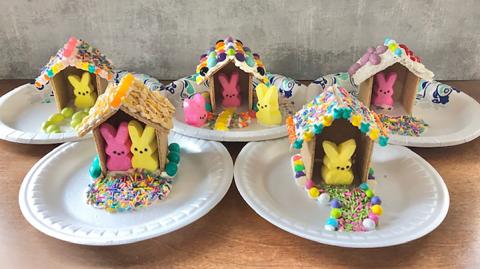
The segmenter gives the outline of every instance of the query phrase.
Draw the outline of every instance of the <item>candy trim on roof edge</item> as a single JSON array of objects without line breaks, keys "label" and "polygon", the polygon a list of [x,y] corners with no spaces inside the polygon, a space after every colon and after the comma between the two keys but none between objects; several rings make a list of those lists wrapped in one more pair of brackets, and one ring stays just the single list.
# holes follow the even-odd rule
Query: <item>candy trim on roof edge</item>
[{"label": "candy trim on roof edge", "polygon": [[399,44],[394,40],[386,37],[384,44],[380,45],[375,48],[372,47],[368,49],[366,53],[349,68],[348,72],[351,76],[355,84],[358,85],[377,73],[397,63],[399,63],[406,67],[412,73],[424,80],[431,81],[434,76],[433,72],[428,69],[420,62],[420,58],[413,53],[405,44]]},{"label": "candy trim on roof edge", "polygon": [[92,46],[87,42],[72,36],[65,45],[60,49],[58,51],[55,56],[52,56],[47,64],[41,69],[41,73],[35,80],[34,86],[40,90],[44,88],[56,74],[60,72],[69,66],[73,66],[79,69],[93,73],[94,73],[109,81],[113,78],[113,71],[112,64],[109,59],[96,48]]},{"label": "candy trim on roof edge", "polygon": [[244,47],[242,41],[228,37],[223,40],[218,40],[215,45],[215,47],[211,47],[206,53],[201,55],[200,62],[197,66],[196,71],[196,80],[197,84],[201,84],[205,80],[209,78],[219,70],[230,62],[233,62],[238,68],[247,73],[252,74],[259,80],[264,81],[266,77],[266,69],[258,54],[252,52],[248,47]]},{"label": "candy trim on roof edge", "polygon": [[286,123],[290,142],[295,149],[301,149],[304,141],[308,142],[316,135],[321,133],[324,128],[328,128],[337,119],[346,119],[354,126],[359,128],[362,134],[366,135],[373,141],[377,140],[381,146],[386,146],[388,142],[388,132],[381,122],[377,114],[369,109],[355,97],[351,95],[343,88],[334,85],[329,87],[307,104],[292,117],[287,118]]}]

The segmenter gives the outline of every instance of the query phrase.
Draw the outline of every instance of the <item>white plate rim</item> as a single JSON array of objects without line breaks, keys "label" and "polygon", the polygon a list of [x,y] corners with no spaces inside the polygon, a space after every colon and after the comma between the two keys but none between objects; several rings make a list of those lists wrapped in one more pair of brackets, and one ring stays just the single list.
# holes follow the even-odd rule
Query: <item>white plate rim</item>
[{"label": "white plate rim", "polygon": [[250,153],[259,143],[278,143],[287,138],[282,139],[280,139],[258,142],[250,142],[243,148],[236,159],[234,173],[234,178],[235,184],[242,197],[246,202],[258,215],[279,228],[285,231],[300,237],[323,244],[348,248],[373,248],[393,246],[403,244],[415,240],[424,236],[436,229],[443,221],[447,215],[450,202],[450,196],[446,185],[438,172],[425,160],[420,156],[406,147],[398,145],[393,146],[399,148],[407,152],[424,166],[425,169],[439,180],[440,191],[445,195],[445,202],[440,210],[441,213],[425,228],[419,232],[413,232],[408,236],[406,236],[400,240],[392,240],[387,243],[376,244],[372,243],[364,244],[348,244],[325,238],[318,238],[301,232],[285,223],[274,216],[269,209],[257,203],[249,194],[245,186],[242,182],[242,173],[241,169],[245,164]]},{"label": "white plate rim", "polygon": [[[26,191],[33,176],[41,166],[48,162],[50,158],[74,145],[82,141],[72,142],[68,142],[61,145],[54,149],[39,160],[30,170],[25,177],[20,187],[18,199],[21,212],[27,221],[34,227],[41,232],[51,237],[64,241],[76,244],[96,246],[108,246],[128,244],[145,240],[164,235],[182,228],[198,220],[209,212],[221,201],[228,191],[233,180],[233,161],[228,151],[223,144],[215,141],[204,141],[211,144],[222,156],[225,161],[224,167],[225,175],[224,179],[219,186],[220,191],[216,192],[216,196],[211,196],[209,201],[205,203],[202,210],[196,210],[185,222],[171,226],[160,233],[146,233],[133,239],[129,238],[112,241],[98,241],[81,238],[66,234],[53,229],[40,220],[36,218],[29,205],[27,199]],[[176,133],[174,134],[182,137],[182,135]],[[185,137],[189,139],[195,138]]]},{"label": "white plate rim", "polygon": [[[25,132],[20,130],[14,129],[7,125],[2,121],[2,117],[0,117],[0,139],[2,139],[11,142],[26,144],[56,144],[73,141],[78,141],[92,137],[91,132],[83,137],[79,137],[76,133],[72,132],[64,133],[44,133],[40,131],[36,133],[32,132]],[[27,83],[19,86],[7,93],[0,97],[0,111],[5,103],[10,98],[20,93],[28,91],[32,91],[32,94],[34,94],[34,89],[29,87],[35,87],[31,84]]]}]

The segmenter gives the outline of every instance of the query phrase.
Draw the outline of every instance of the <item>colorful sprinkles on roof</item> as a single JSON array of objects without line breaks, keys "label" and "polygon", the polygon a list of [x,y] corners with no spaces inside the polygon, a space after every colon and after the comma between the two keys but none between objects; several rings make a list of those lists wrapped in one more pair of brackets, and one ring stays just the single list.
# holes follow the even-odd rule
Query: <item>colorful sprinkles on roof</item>
[{"label": "colorful sprinkles on roof", "polygon": [[394,39],[386,38],[383,44],[376,47],[370,47],[365,54],[348,69],[348,72],[353,79],[354,83],[358,85],[373,75],[396,63],[399,63],[406,67],[407,69],[420,78],[429,81],[433,79],[434,74],[421,63],[421,58],[414,54],[415,53],[404,44],[398,44]]},{"label": "colorful sprinkles on roof", "polygon": [[111,80],[113,76],[112,63],[100,51],[83,40],[71,37],[65,45],[57,52],[55,56],[51,57],[47,65],[42,68],[40,74],[35,81],[35,85],[37,89],[42,90],[46,84],[48,84],[52,77],[69,66],[73,66],[79,69],[93,73],[107,80]]},{"label": "colorful sprinkles on roof", "polygon": [[196,82],[199,84],[206,80],[218,70],[230,62],[232,62],[243,71],[247,73],[252,74],[261,81],[265,81],[267,80],[265,67],[258,54],[254,53],[239,40],[228,37],[224,40],[218,40],[213,48],[212,46],[206,53],[201,55],[199,64],[196,69]]},{"label": "colorful sprinkles on roof", "polygon": [[287,128],[290,140],[294,148],[300,149],[304,141],[309,141],[316,135],[321,133],[324,128],[331,126],[334,120],[343,118],[349,121],[353,126],[358,127],[363,134],[368,136],[372,140],[377,140],[381,146],[386,146],[388,142],[388,132],[383,126],[377,114],[369,109],[361,102],[356,98],[351,95],[343,88],[333,85],[326,89],[312,101],[306,105],[291,118],[286,120]]}]

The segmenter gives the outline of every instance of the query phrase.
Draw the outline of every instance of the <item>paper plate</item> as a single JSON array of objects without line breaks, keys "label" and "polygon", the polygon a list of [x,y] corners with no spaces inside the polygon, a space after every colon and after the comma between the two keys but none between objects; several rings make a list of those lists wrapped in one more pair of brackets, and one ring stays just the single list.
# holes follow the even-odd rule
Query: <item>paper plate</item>
[{"label": "paper plate", "polygon": [[182,146],[180,169],[173,183],[172,191],[166,199],[134,212],[110,213],[102,209],[97,209],[85,203],[85,191],[91,180],[87,170],[96,152],[93,140],[67,143],[56,148],[35,164],[26,176],[21,186],[19,194],[19,204],[24,217],[36,228],[47,235],[69,242],[88,245],[114,245],[125,244],[147,239],[174,231],[191,223],[206,214],[223,198],[230,186],[233,174],[233,162],[228,152],[223,145],[217,142],[194,139],[172,133],[169,137],[169,141],[178,143]]},{"label": "paper plate", "polygon": [[[480,112],[480,104],[468,95],[448,85],[435,81],[430,81],[420,80],[416,101],[413,111],[414,116],[425,121],[429,125],[426,130],[419,137],[391,134],[389,141],[390,144],[418,147],[436,147],[457,145],[468,142],[480,136],[480,122],[476,117]],[[308,91],[307,99],[311,100],[325,88],[331,85],[336,84],[344,88],[355,96],[358,94],[358,89],[354,84],[348,73],[338,73],[324,76],[313,81],[308,87]]]},{"label": "paper plate", "polygon": [[449,196],[447,188],[441,177],[434,168],[419,156],[407,148],[400,146],[375,147],[372,160],[373,166],[377,180],[376,193],[383,198],[382,205],[384,212],[380,219],[380,223],[376,231],[366,232],[331,232],[324,229],[324,225],[329,215],[330,209],[327,205],[321,205],[315,200],[309,199],[304,189],[297,186],[293,178],[290,161],[292,154],[289,149],[288,139],[279,139],[274,141],[252,142],[246,145],[238,156],[235,165],[234,177],[236,186],[244,199],[258,214],[273,224],[286,231],[301,237],[325,244],[344,247],[361,248],[382,247],[401,244],[422,237],[436,228],[443,220],[447,213],[449,205]]},{"label": "paper plate", "polygon": [[81,137],[77,135],[73,128],[68,127],[63,129],[61,133],[45,133],[41,131],[41,124],[53,114],[57,112],[52,92],[49,85],[41,92],[37,91],[34,85],[30,84],[25,84],[15,89],[0,97],[0,138],[8,141],[29,144],[53,144],[90,138],[91,134]]},{"label": "paper plate", "polygon": [[[161,89],[162,93],[169,99],[176,108],[174,123],[174,131],[188,136],[204,139],[219,141],[255,141],[272,139],[287,136],[287,131],[285,125],[273,127],[264,126],[256,123],[256,121],[246,128],[237,128],[226,131],[218,131],[205,128],[199,128],[189,125],[184,122],[183,105],[183,100],[197,93],[208,91],[208,86],[206,82],[199,85],[195,82],[194,76],[189,76],[173,82]],[[280,103],[292,105],[293,111],[300,109],[305,102],[307,87],[299,82],[289,78],[279,75],[271,74],[267,74],[271,84],[276,85],[279,89]],[[254,87],[259,83],[254,78],[253,83]]]}]

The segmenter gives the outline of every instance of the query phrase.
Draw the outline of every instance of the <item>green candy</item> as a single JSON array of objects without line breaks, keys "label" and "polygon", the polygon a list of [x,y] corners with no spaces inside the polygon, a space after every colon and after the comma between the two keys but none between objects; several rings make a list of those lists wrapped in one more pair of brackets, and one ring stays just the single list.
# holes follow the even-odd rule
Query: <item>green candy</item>
[{"label": "green candy", "polygon": [[74,120],[78,120],[80,121],[89,114],[85,113],[87,112],[80,111],[75,113],[74,113],[72,117],[72,121]]},{"label": "green candy", "polygon": [[46,132],[49,133],[60,133],[61,131],[59,126],[52,123],[51,125],[47,127]]},{"label": "green candy", "polygon": [[178,164],[180,160],[180,156],[178,152],[170,151],[172,152],[168,153],[167,158],[169,161],[170,162],[174,162],[172,163]]},{"label": "green candy", "polygon": [[74,113],[74,109],[70,107],[66,107],[61,110],[61,114],[65,117],[63,118],[71,118]]},{"label": "green candy", "polygon": [[371,167],[370,166],[368,174],[371,176],[374,174],[374,169]]},{"label": "green candy", "polygon": [[83,112],[87,113],[87,116],[89,112],[91,108],[92,107],[86,107],[88,108],[84,108],[83,111]]},{"label": "green candy", "polygon": [[101,174],[101,170],[99,166],[95,166],[92,162],[92,164],[89,169],[89,173],[91,177],[95,179],[99,177]]},{"label": "green candy", "polygon": [[370,189],[369,189],[365,191],[366,196],[369,198],[373,197],[374,195],[373,191]]},{"label": "green candy", "polygon": [[294,170],[297,172],[305,170],[305,166],[301,164],[298,164],[294,166]]},{"label": "green candy", "polygon": [[172,162],[170,162],[166,165],[165,169],[165,173],[166,171],[167,175],[172,176],[176,175],[178,167],[176,166],[178,165]]},{"label": "green candy", "polygon": [[330,211],[330,216],[333,218],[337,219],[341,217],[342,214],[341,209],[337,208],[332,208],[331,213]]},{"label": "green candy", "polygon": [[235,50],[233,49],[228,49],[227,51],[227,55],[231,56],[234,55],[235,55]]},{"label": "green candy", "polygon": [[43,122],[41,128],[44,132],[46,132],[48,127],[52,125],[52,122],[51,122],[47,120],[48,121]]},{"label": "green candy", "polygon": [[170,151],[178,153],[180,152],[180,147],[178,143],[171,143],[168,147],[169,151]]},{"label": "green candy", "polygon": [[53,124],[57,124],[61,122],[65,119],[64,116],[60,113],[56,113],[54,114],[47,120]]},{"label": "green candy", "polygon": [[70,121],[70,126],[74,128],[76,128],[82,121],[82,119],[72,119],[71,123]]}]

